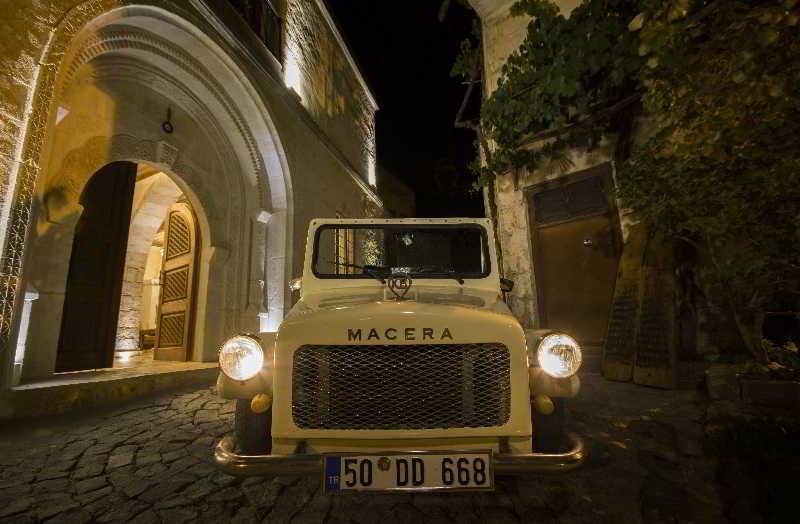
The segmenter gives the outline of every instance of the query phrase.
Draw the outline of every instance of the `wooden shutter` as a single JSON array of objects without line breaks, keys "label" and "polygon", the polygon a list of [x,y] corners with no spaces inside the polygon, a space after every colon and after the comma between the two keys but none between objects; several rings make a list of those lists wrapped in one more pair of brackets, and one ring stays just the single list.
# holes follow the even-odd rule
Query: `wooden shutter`
[{"label": "wooden shutter", "polygon": [[163,255],[163,261],[160,284],[161,288],[157,319],[156,344],[154,355],[156,360],[169,360],[184,361],[189,359],[191,351],[197,246],[197,228],[193,213],[188,204],[180,203],[172,206],[168,212]]}]

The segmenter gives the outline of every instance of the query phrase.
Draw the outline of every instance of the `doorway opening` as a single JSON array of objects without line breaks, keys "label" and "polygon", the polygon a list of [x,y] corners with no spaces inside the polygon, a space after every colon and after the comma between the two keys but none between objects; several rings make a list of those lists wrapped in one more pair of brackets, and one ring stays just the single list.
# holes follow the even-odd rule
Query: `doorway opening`
[{"label": "doorway opening", "polygon": [[539,313],[542,325],[572,334],[591,358],[598,359],[605,342],[621,247],[621,241],[614,203],[612,196],[609,165],[602,165],[535,187],[528,195],[534,251],[534,268],[536,279]]},{"label": "doorway opening", "polygon": [[61,331],[55,372],[79,371],[104,368],[134,368],[151,366],[154,360],[185,361],[192,359],[192,341],[194,329],[194,307],[199,239],[197,223],[193,209],[177,184],[166,174],[148,165],[117,161],[101,169],[91,178],[81,197],[83,212],[76,228],[68,274]]}]

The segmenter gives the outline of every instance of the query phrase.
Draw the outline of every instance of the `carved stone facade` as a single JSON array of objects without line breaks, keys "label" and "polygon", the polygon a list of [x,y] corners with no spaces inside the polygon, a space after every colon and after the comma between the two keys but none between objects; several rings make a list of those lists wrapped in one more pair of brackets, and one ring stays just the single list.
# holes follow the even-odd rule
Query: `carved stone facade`
[{"label": "carved stone facade", "polygon": [[[218,341],[235,331],[273,330],[289,306],[286,282],[300,271],[308,220],[340,213],[357,216],[382,214],[382,204],[370,184],[370,167],[374,161],[374,103],[322,3],[290,0],[286,8],[291,17],[303,10],[306,38],[315,30],[326,43],[326,54],[304,56],[303,63],[315,74],[304,76],[295,87],[307,94],[299,101],[287,86],[282,65],[255,36],[227,1],[207,0],[192,3],[167,0],[28,0],[14,3],[11,15],[0,20],[0,59],[5,73],[0,80],[0,331],[0,387],[10,385],[16,340],[25,340],[22,380],[45,378],[53,372],[74,230],[82,211],[80,199],[87,182],[104,164],[128,160],[166,174],[177,186],[196,212],[201,241],[198,269],[196,319],[192,360],[213,360]],[[21,321],[25,290],[39,295],[29,308],[30,322]],[[336,111],[320,112],[319,100],[346,100]],[[284,41],[293,43],[292,24],[287,24]],[[30,326],[27,333],[20,333],[20,325]]]}]

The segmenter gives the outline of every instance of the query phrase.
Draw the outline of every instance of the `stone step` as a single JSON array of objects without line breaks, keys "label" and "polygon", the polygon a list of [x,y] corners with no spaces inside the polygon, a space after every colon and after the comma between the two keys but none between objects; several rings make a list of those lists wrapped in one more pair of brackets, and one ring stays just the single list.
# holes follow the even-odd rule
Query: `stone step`
[{"label": "stone step", "polygon": [[181,388],[192,385],[210,386],[215,383],[219,372],[217,363],[189,363],[171,363],[160,371],[157,365],[150,367],[144,372],[138,372],[134,369],[113,369],[59,374],[49,379],[17,386],[9,390],[0,392],[0,420],[28,419],[74,412],[88,411],[98,406],[109,405],[142,397],[157,392]]}]

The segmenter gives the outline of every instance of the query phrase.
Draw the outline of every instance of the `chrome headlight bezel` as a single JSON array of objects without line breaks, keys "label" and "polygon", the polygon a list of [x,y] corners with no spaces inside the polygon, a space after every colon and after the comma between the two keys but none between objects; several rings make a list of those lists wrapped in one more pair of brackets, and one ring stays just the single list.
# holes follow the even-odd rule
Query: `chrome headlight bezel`
[{"label": "chrome headlight bezel", "polygon": [[539,367],[548,375],[555,378],[563,379],[571,377],[580,369],[582,362],[582,354],[581,347],[574,338],[564,333],[556,332],[552,332],[543,337],[539,343],[536,351]]},{"label": "chrome headlight bezel", "polygon": [[256,376],[264,366],[265,355],[264,350],[258,337],[250,334],[240,334],[229,338],[220,346],[218,358],[220,369],[225,375],[232,380],[243,382]]}]

